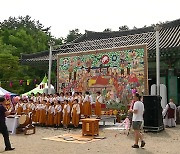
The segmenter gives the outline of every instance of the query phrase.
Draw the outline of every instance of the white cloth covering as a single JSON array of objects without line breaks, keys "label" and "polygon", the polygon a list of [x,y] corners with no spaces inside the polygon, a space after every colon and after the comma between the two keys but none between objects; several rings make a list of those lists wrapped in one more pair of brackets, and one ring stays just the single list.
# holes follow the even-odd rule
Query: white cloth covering
[{"label": "white cloth covering", "polygon": [[8,131],[12,134],[16,134],[16,129],[19,125],[19,117],[17,116],[11,117],[13,116],[9,117],[6,117],[6,123]]}]

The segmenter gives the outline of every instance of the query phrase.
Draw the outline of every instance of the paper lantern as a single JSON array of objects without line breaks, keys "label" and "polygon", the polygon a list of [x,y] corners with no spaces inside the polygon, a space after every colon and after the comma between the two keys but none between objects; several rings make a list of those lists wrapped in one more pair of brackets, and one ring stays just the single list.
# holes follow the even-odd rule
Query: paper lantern
[{"label": "paper lantern", "polygon": [[17,103],[20,99],[20,97],[18,96],[14,97],[13,98],[14,102]]},{"label": "paper lantern", "polygon": [[10,94],[8,93],[5,94],[5,99],[10,99]]},{"label": "paper lantern", "polygon": [[37,82],[36,78],[35,80],[34,78],[34,84],[38,83]]},{"label": "paper lantern", "polygon": [[19,83],[22,87],[23,81],[24,80],[21,80],[20,79]]},{"label": "paper lantern", "polygon": [[30,83],[30,80],[27,80],[27,85],[31,84]]},{"label": "paper lantern", "polygon": [[13,83],[14,82],[10,81],[9,85],[12,89],[13,84]]}]

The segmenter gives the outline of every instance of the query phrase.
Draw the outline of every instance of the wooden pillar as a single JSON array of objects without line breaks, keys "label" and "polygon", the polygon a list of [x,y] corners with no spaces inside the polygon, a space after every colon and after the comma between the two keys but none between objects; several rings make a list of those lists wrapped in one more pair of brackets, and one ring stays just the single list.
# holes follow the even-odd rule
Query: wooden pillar
[{"label": "wooden pillar", "polygon": [[172,68],[168,70],[168,99],[172,98],[173,99],[175,104],[178,104],[178,89],[177,84],[178,86],[177,80],[177,76],[174,75],[174,69]]}]

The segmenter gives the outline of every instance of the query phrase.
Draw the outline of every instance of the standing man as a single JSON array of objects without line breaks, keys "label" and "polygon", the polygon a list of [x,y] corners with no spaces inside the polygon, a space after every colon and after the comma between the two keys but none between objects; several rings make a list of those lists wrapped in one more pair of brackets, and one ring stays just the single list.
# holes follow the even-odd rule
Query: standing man
[{"label": "standing man", "polygon": [[141,147],[144,147],[145,146],[145,142],[144,141],[141,133],[140,130],[143,120],[144,106],[144,104],[140,101],[140,97],[138,93],[134,94],[133,98],[135,101],[133,108],[133,109],[128,110],[133,113],[132,122],[132,126],[134,130],[135,140],[135,144],[131,147],[134,148],[139,148],[138,142],[140,138],[141,142]]},{"label": "standing man", "polygon": [[5,151],[15,150],[14,149],[16,148],[12,148],[9,140],[9,135],[5,121],[5,117],[9,115],[11,112],[11,108],[8,112],[5,107],[5,98],[1,97],[0,98],[0,134],[1,132],[4,138],[5,147]]},{"label": "standing man", "polygon": [[164,117],[163,121],[166,128],[167,127],[175,127],[176,125],[176,106],[173,101],[173,99],[170,99],[169,103],[167,104],[162,113]]}]

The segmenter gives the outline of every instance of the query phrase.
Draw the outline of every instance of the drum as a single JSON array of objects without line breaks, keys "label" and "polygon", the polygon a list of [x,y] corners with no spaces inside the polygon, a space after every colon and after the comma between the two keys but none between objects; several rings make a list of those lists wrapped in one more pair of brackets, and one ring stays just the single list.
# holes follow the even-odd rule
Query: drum
[{"label": "drum", "polygon": [[21,115],[19,119],[19,124],[22,126],[27,126],[29,124],[30,120],[29,116],[27,115]]}]

